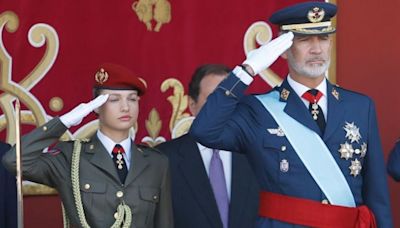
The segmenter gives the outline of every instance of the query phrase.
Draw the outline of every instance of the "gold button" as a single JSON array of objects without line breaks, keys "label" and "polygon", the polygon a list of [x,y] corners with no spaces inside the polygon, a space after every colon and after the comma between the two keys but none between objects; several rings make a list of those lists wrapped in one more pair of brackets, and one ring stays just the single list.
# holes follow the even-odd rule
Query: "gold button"
[{"label": "gold button", "polygon": [[323,204],[329,204],[329,201],[326,199],[325,199],[320,202]]},{"label": "gold button", "polygon": [[47,126],[43,126],[42,130],[43,128],[43,131],[47,131]]},{"label": "gold button", "polygon": [[114,218],[117,219],[118,219],[118,212],[115,212],[114,214]]},{"label": "gold button", "polygon": [[281,146],[281,150],[282,152],[286,151],[287,147],[286,149],[286,146]]},{"label": "gold button", "polygon": [[226,90],[225,93],[226,96],[229,96],[230,95],[230,91],[228,90]]},{"label": "gold button", "polygon": [[90,187],[90,184],[85,184],[84,187],[86,190],[90,189],[91,185]]},{"label": "gold button", "polygon": [[116,194],[117,197],[119,198],[123,197],[123,192],[122,191],[118,191]]},{"label": "gold button", "polygon": [[158,198],[157,194],[156,196],[155,194],[153,197],[154,200],[157,200]]}]

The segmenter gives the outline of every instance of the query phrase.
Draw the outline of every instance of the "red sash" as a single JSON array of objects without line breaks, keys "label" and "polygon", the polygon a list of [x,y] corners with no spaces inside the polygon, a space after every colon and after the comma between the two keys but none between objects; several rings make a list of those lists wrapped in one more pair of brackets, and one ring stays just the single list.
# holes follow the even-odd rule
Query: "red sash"
[{"label": "red sash", "polygon": [[366,206],[362,206],[354,208],[333,205],[325,204],[311,200],[292,197],[269,192],[261,192],[260,197],[259,216],[281,221],[293,224],[314,227],[330,227],[353,228],[375,228],[377,227],[374,215],[370,209]]}]

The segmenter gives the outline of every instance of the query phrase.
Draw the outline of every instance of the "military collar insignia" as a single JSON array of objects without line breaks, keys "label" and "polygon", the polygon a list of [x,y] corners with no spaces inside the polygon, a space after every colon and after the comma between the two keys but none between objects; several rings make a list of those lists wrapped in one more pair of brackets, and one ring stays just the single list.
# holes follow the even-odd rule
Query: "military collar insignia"
[{"label": "military collar insignia", "polygon": [[100,84],[102,84],[107,81],[109,76],[107,72],[103,69],[105,68],[101,68],[100,70],[96,72],[95,77],[96,82]]},{"label": "military collar insignia", "polygon": [[334,87],[332,90],[332,94],[338,101],[339,99],[339,93]]},{"label": "military collar insignia", "polygon": [[281,99],[285,101],[287,101],[288,98],[290,94],[290,91],[286,90],[288,89],[283,88],[280,94]]},{"label": "military collar insignia", "polygon": [[325,13],[324,9],[317,7],[315,7],[310,10],[309,11],[307,15],[308,20],[313,23],[317,23],[322,21],[325,15]]}]

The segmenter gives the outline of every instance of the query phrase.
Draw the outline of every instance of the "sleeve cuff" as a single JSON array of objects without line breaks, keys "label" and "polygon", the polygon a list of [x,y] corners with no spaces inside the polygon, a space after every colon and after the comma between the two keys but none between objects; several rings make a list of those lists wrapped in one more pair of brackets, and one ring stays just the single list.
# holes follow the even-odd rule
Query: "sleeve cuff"
[{"label": "sleeve cuff", "polygon": [[244,84],[249,85],[250,85],[253,80],[254,80],[252,76],[251,76],[246,72],[241,68],[243,67],[237,66],[233,69],[232,73],[241,80]]}]

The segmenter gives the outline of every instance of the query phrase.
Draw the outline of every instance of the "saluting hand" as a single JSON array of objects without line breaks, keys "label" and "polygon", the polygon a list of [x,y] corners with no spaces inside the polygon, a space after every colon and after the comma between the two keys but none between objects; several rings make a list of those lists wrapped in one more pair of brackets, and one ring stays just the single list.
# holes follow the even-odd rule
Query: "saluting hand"
[{"label": "saluting hand", "polygon": [[250,66],[253,71],[254,75],[255,75],[266,69],[275,62],[278,57],[283,53],[292,45],[293,41],[292,41],[294,36],[292,32],[288,32],[261,46],[257,49],[253,50],[248,53],[247,58],[242,64]]},{"label": "saluting hand", "polygon": [[99,107],[104,104],[107,100],[109,96],[109,94],[102,94],[104,95],[100,95],[91,101],[87,103],[82,103],[69,112],[60,117],[61,122],[68,128],[72,126],[75,126],[81,123],[82,119],[95,109]]}]

